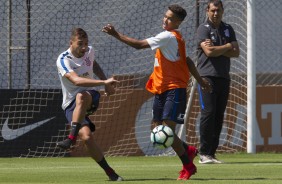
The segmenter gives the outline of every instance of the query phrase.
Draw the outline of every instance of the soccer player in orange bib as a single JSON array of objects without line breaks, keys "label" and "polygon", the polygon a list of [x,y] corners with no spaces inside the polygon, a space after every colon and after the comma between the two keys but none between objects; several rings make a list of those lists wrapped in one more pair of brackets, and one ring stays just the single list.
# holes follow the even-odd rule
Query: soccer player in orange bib
[{"label": "soccer player in orange bib", "polygon": [[[126,44],[137,49],[151,48],[152,50],[156,50],[154,66],[154,70],[149,79],[146,85],[146,89],[155,95],[153,106],[153,118],[152,122],[154,126],[162,124],[170,127],[175,133],[175,128],[177,124],[184,124],[184,117],[186,106],[186,90],[189,79],[189,71],[195,78],[197,80],[204,90],[209,91],[210,87],[209,83],[200,77],[192,60],[188,57],[186,57],[185,42],[181,34],[178,29],[180,25],[187,15],[185,9],[178,5],[170,5],[163,18],[163,29],[165,30],[154,37],[142,40],[131,38],[116,31],[114,27],[110,24],[103,27],[102,31],[112,36]],[[184,142],[175,134],[174,143],[173,141],[172,147],[182,162],[183,166],[179,176],[177,180],[187,180],[197,171],[196,167],[193,163],[193,159],[197,154],[197,150],[194,146],[189,146]]]}]

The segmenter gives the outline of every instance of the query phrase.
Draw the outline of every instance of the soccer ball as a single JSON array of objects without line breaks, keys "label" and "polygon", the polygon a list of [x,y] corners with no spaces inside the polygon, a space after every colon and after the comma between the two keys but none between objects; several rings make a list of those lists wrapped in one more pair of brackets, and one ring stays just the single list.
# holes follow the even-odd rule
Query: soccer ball
[{"label": "soccer ball", "polygon": [[161,149],[167,148],[171,146],[174,140],[174,134],[171,128],[167,126],[161,125],[160,125],[156,127],[151,131],[151,142],[153,143],[154,147]]}]

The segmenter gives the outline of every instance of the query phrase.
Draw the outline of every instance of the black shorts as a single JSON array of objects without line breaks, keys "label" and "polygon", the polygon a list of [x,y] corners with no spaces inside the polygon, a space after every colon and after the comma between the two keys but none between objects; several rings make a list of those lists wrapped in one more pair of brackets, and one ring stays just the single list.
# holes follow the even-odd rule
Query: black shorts
[{"label": "black shorts", "polygon": [[185,88],[178,88],[176,89],[168,90],[161,94],[156,94],[154,99],[153,106],[153,121],[157,122],[161,122],[164,120],[170,120],[175,122],[178,124],[183,124],[184,122],[184,118],[186,107],[187,97]]},{"label": "black shorts", "polygon": [[[100,93],[98,91],[94,90],[88,90],[85,92],[88,92],[92,97],[92,104],[91,108],[87,110],[87,113],[83,122],[79,122],[81,123],[81,126],[88,126],[90,128],[91,132],[94,132],[95,130],[95,126],[92,122],[88,116],[97,110],[97,109],[99,105]],[[69,124],[71,124],[72,120],[73,112],[76,106],[75,100],[73,100],[67,108],[66,108],[64,112]]]}]

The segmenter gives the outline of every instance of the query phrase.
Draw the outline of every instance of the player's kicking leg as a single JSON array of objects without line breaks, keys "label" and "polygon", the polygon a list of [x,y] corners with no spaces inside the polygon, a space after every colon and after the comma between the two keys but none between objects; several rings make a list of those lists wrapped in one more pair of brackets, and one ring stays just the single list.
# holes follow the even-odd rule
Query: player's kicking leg
[{"label": "player's kicking leg", "polygon": [[[197,172],[197,169],[193,162],[194,159],[196,155],[196,150],[193,149],[193,147],[186,147],[187,149],[185,150],[183,146],[183,142],[176,136],[175,136],[179,143],[178,142],[178,146],[174,146],[173,149],[175,150],[183,164],[182,170],[178,173],[180,174],[177,180],[188,180],[193,175]],[[182,151],[183,149],[183,153]],[[176,148],[177,147],[179,148]],[[176,151],[177,150],[179,151]]]},{"label": "player's kicking leg", "polygon": [[[181,141],[179,137],[175,134],[174,139],[174,143],[173,141],[172,147],[176,153],[179,157],[182,163],[183,164],[182,169],[179,173],[180,174],[177,180],[187,180],[193,175],[197,172],[197,169],[193,162],[194,159],[197,153],[197,150],[192,147],[188,147],[187,145],[186,150],[183,145],[183,141]],[[166,120],[165,123],[167,125],[174,131],[175,131],[175,127],[176,123],[172,121],[168,120]]]},{"label": "player's kicking leg", "polygon": [[96,161],[105,172],[106,174],[109,178],[109,180],[114,181],[123,181],[123,178],[116,173],[109,165],[106,160],[100,148],[96,143],[94,139],[94,135],[91,133],[90,129],[86,126],[85,126],[81,128],[80,133],[80,137],[87,147],[91,157]]}]

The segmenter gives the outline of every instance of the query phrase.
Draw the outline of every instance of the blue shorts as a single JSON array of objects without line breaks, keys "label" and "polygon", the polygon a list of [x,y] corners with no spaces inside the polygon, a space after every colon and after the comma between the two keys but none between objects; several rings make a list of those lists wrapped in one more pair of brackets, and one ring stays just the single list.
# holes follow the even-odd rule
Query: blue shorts
[{"label": "blue shorts", "polygon": [[186,107],[187,97],[185,88],[178,88],[176,89],[168,90],[161,94],[156,94],[154,99],[153,106],[153,121],[157,122],[161,122],[164,120],[170,120],[175,122],[178,124],[183,124],[184,122],[184,118]]},{"label": "blue shorts", "polygon": [[[90,128],[91,132],[94,132],[95,130],[95,126],[92,122],[88,116],[97,110],[97,109],[99,105],[100,93],[98,91],[94,90],[87,90],[88,93],[91,94],[92,98],[92,104],[91,108],[87,110],[87,113],[83,122],[81,122],[81,126],[88,126]],[[70,104],[65,110],[64,112],[69,124],[71,124],[72,120],[73,112],[76,106],[75,100],[73,100]]]}]

